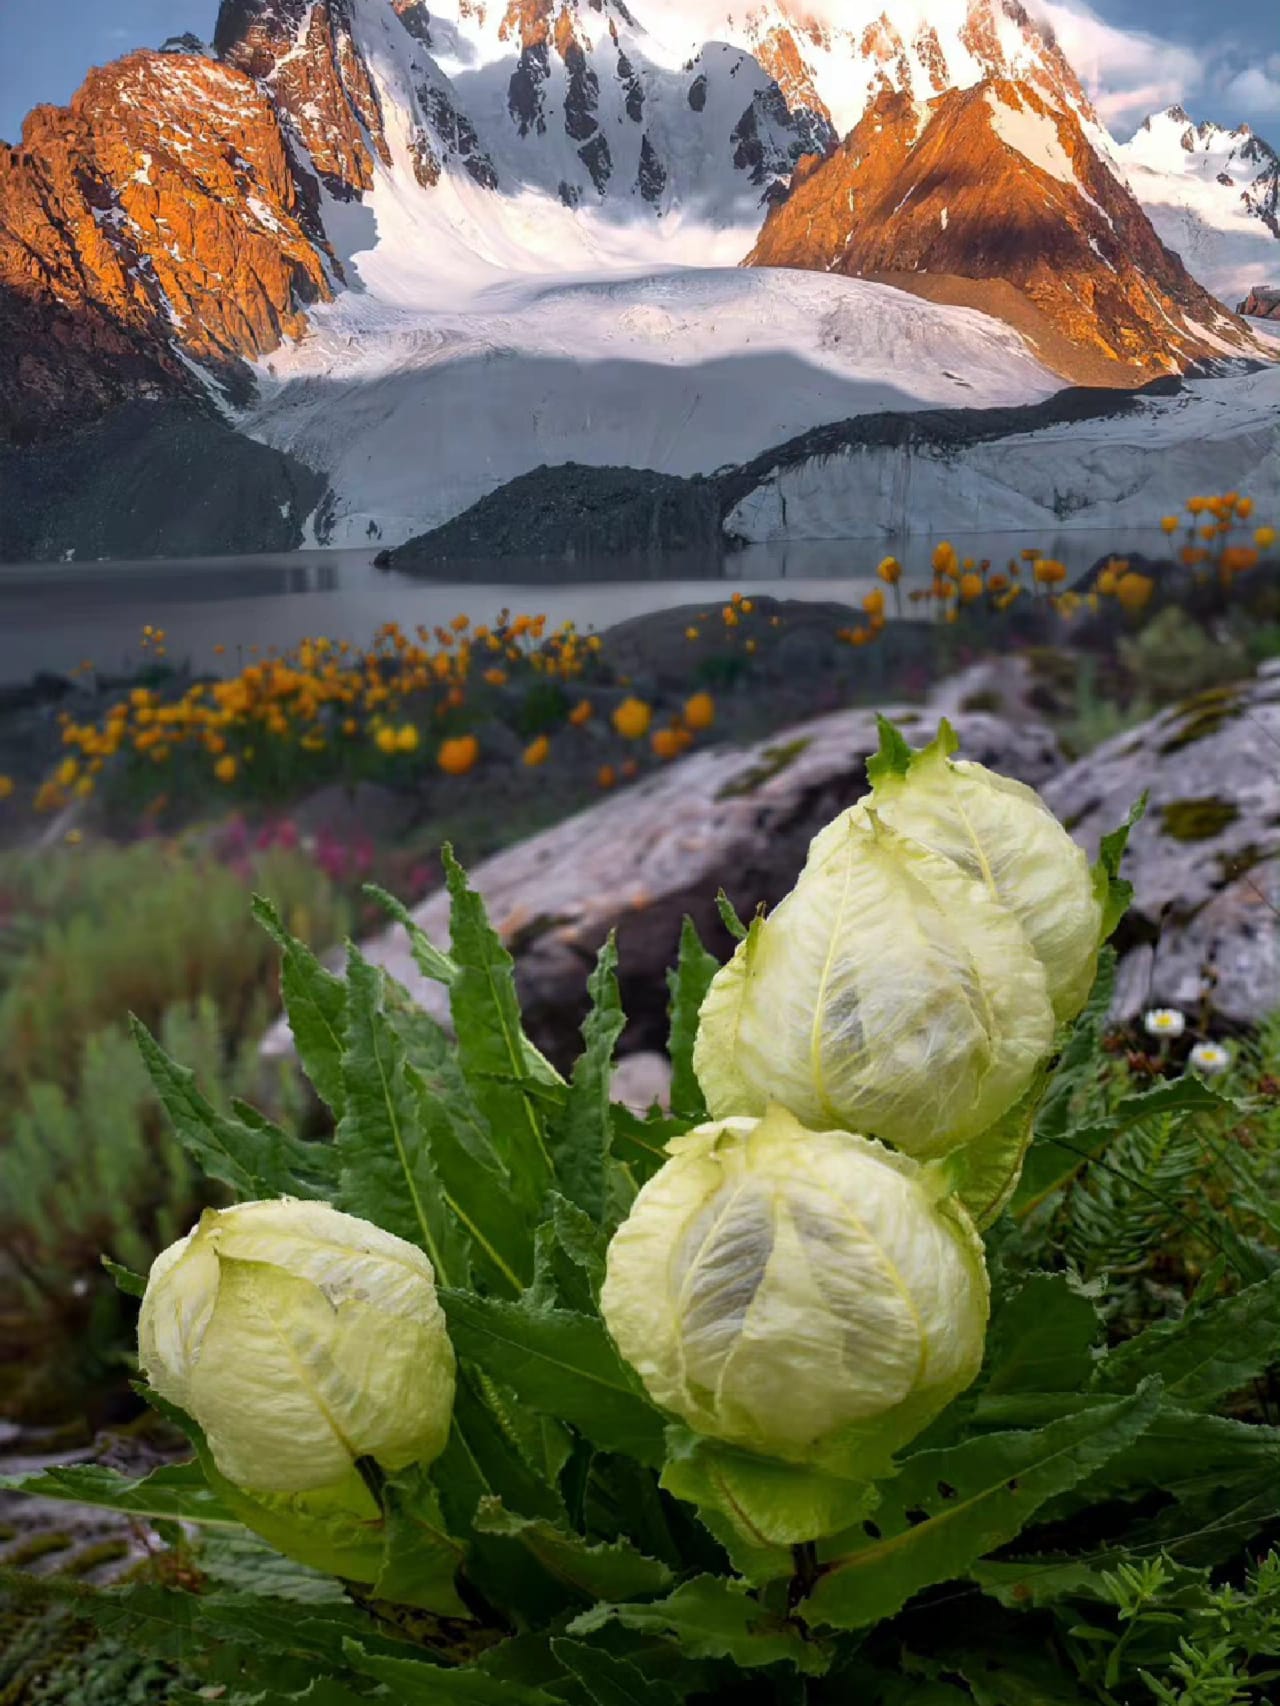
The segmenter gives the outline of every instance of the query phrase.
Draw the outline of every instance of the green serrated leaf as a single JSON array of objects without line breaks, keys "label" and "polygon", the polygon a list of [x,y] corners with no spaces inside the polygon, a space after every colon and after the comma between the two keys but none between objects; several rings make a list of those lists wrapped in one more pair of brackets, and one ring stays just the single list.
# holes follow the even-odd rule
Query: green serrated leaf
[{"label": "green serrated leaf", "polygon": [[611,1151],[611,1087],[614,1048],[626,1024],[618,986],[616,941],[612,933],[600,949],[595,969],[588,982],[590,1009],[582,1027],[583,1051],[577,1060],[564,1104],[547,1121],[547,1137],[557,1185],[564,1196],[598,1223],[604,1216],[606,1200],[606,1173]]},{"label": "green serrated leaf", "polygon": [[470,1706],[558,1706],[553,1694],[506,1679],[496,1679],[474,1665],[446,1668],[426,1658],[411,1660],[369,1652],[357,1641],[348,1641],[345,1655],[350,1668],[384,1683],[395,1706],[445,1706],[458,1701]]},{"label": "green serrated leaf", "polygon": [[[669,1028],[668,1051],[672,1069],[670,1104],[676,1116],[695,1122],[707,1117],[705,1101],[693,1067],[693,1052],[701,1006],[719,966],[716,958],[703,947],[692,919],[686,915],[682,924],[676,967],[667,973]],[[743,937],[747,930],[733,914]]]},{"label": "green serrated leaf", "polygon": [[742,919],[724,889],[717,890],[716,901],[717,911],[726,930],[732,939],[736,941],[744,939],[748,933],[748,926]]},{"label": "green serrated leaf", "polygon": [[423,1113],[421,1081],[407,1064],[402,1043],[382,1008],[380,973],[352,946],[348,953],[347,1045],[343,1060],[344,1113],[335,1137],[341,1170],[337,1207],[368,1220],[426,1250],[441,1284],[465,1285],[470,1278],[471,1244],[446,1198]]},{"label": "green serrated leaf", "polygon": [[577,1617],[568,1626],[569,1635],[589,1635],[613,1623],[637,1632],[668,1637],[692,1658],[728,1659],[746,1670],[786,1662],[804,1674],[822,1675],[829,1666],[830,1653],[821,1642],[806,1638],[798,1625],[764,1609],[753,1593],[742,1583],[703,1574],[682,1585],[664,1600],[640,1605],[599,1605]]},{"label": "green serrated leaf", "polygon": [[254,895],[251,906],[253,916],[281,950],[281,994],[300,1063],[321,1098],[339,1120],[344,1108],[343,1058],[345,1051],[346,988],[342,979],[325,969],[315,955],[286,929],[275,907],[264,897]]},{"label": "green serrated leaf", "polygon": [[1017,1392],[1078,1393],[1091,1381],[1095,1365],[1093,1350],[1102,1330],[1096,1305],[1063,1274],[1034,1274],[996,1311],[989,1333],[983,1396]]},{"label": "green serrated leaf", "polygon": [[1167,1402],[1185,1410],[1206,1409],[1280,1362],[1280,1274],[1279,1270],[1261,1282],[1203,1308],[1183,1320],[1157,1323],[1111,1351],[1096,1369],[1095,1386],[1103,1392],[1131,1391],[1142,1379],[1155,1375],[1163,1381]]},{"label": "green serrated leaf", "polygon": [[604,1449],[621,1451],[655,1467],[664,1459],[663,1421],[617,1354],[599,1318],[557,1310],[534,1310],[518,1305],[448,1289],[440,1294],[458,1357],[472,1361],[534,1409],[567,1421]]},{"label": "green serrated leaf", "polygon": [[867,778],[872,787],[894,775],[906,775],[915,754],[897,726],[881,714],[876,719],[879,738],[878,752],[868,757],[866,764]]},{"label": "green serrated leaf", "polygon": [[963,1575],[976,1560],[1014,1538],[1047,1500],[1074,1486],[1148,1428],[1159,1406],[1159,1385],[1152,1381],[1132,1397],[1054,1422],[1039,1430],[981,1436],[950,1448],[921,1452],[903,1462],[897,1477],[882,1486],[882,1502],[872,1522],[820,1546],[823,1573],[801,1611],[808,1622],[848,1629],[867,1628],[898,1611],[920,1589]]},{"label": "green serrated leaf", "polygon": [[194,1073],[174,1062],[141,1022],[131,1015],[131,1029],[153,1085],[178,1138],[207,1176],[227,1185],[242,1199],[257,1199],[286,1195],[308,1198],[328,1198],[332,1193],[335,1175],[334,1156],[330,1146],[298,1140],[267,1121],[252,1127],[241,1119],[219,1113],[197,1088]]},{"label": "green serrated leaf", "polygon": [[476,1531],[515,1542],[552,1575],[589,1599],[622,1600],[658,1594],[670,1585],[673,1576],[665,1564],[642,1553],[627,1540],[591,1543],[562,1524],[519,1516],[506,1509],[498,1499],[482,1500],[474,1521]]},{"label": "green serrated leaf", "polygon": [[102,1267],[113,1280],[118,1290],[128,1296],[139,1299],[145,1296],[147,1281],[146,1277],[133,1271],[105,1255],[101,1255],[99,1259]]},{"label": "green serrated leaf", "polygon": [[581,1684],[594,1706],[676,1706],[681,1696],[667,1684],[647,1676],[634,1665],[595,1646],[561,1637],[552,1639],[551,1650],[568,1672]]},{"label": "green serrated leaf", "polygon": [[0,1488],[43,1498],[62,1500],[117,1511],[145,1520],[178,1520],[200,1525],[239,1531],[243,1525],[210,1487],[198,1461],[160,1467],[137,1481],[103,1466],[94,1464],[55,1466],[29,1475],[0,1477]]},{"label": "green serrated leaf", "polygon": [[665,1146],[671,1138],[682,1134],[687,1128],[687,1121],[663,1115],[641,1117],[620,1104],[615,1103],[613,1109],[613,1151],[638,1190],[667,1160]]},{"label": "green serrated leaf", "polygon": [[1132,901],[1133,889],[1131,884],[1119,876],[1120,866],[1132,828],[1145,814],[1149,795],[1146,791],[1131,808],[1124,823],[1101,838],[1098,858],[1093,867],[1094,893],[1102,909],[1101,939],[1105,941],[1110,937]]},{"label": "green serrated leaf", "polygon": [[466,1549],[447,1534],[436,1491],[425,1471],[415,1467],[387,1480],[381,1496],[386,1517],[383,1564],[372,1590],[375,1598],[397,1604],[417,1607],[443,1616],[467,1619],[471,1615],[457,1592],[456,1577]]},{"label": "green serrated leaf", "polygon": [[446,845],[442,854],[451,904],[451,956],[458,971],[448,987],[460,1064],[489,1126],[516,1197],[528,1208],[537,1211],[555,1175],[546,1139],[545,1117],[548,1100],[554,1105],[564,1093],[564,1081],[524,1034],[517,996],[512,958],[489,922],[481,897],[469,887],[464,873]]},{"label": "green serrated leaf", "polygon": [[457,966],[450,956],[438,949],[417,923],[408,909],[399,900],[377,884],[365,883],[363,891],[384,908],[388,914],[404,927],[409,938],[411,954],[418,968],[428,980],[450,986],[457,974]]}]

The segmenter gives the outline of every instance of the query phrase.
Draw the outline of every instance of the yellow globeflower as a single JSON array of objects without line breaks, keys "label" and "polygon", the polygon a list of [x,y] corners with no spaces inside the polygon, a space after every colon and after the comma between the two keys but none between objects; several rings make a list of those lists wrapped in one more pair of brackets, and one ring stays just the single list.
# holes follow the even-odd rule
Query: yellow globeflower
[{"label": "yellow globeflower", "polygon": [[883,615],[885,604],[883,591],[875,587],[862,598],[862,610],[872,617]]},{"label": "yellow globeflower", "polygon": [[1275,528],[1269,525],[1262,525],[1255,530],[1254,539],[1258,547],[1264,550],[1269,549],[1276,543],[1277,533]]},{"label": "yellow globeflower", "polygon": [[1168,515],[1163,517],[1160,524],[1161,528],[1165,534],[1170,535],[1177,531],[1180,525],[1180,519],[1174,515]]},{"label": "yellow globeflower", "polygon": [[1131,613],[1135,613],[1143,609],[1150,599],[1155,587],[1154,578],[1131,571],[1122,576],[1117,583],[1115,595],[1122,608]]},{"label": "yellow globeflower", "polygon": [[975,572],[968,572],[962,575],[959,585],[961,600],[967,603],[971,602],[981,597],[984,590],[984,585],[981,575]]},{"label": "yellow globeflower", "polygon": [[74,783],[79,773],[78,761],[68,756],[57,768],[54,778],[61,787],[69,787]]},{"label": "yellow globeflower", "polygon": [[629,696],[615,708],[611,720],[617,733],[627,739],[641,739],[648,733],[652,719],[652,710],[648,703],[634,696]]},{"label": "yellow globeflower", "polygon": [[535,738],[525,749],[523,755],[523,762],[526,767],[535,768],[546,762],[550,752],[550,744],[548,736],[544,734]]},{"label": "yellow globeflower", "polygon": [[572,726],[581,726],[589,721],[593,713],[593,708],[590,700],[584,699],[576,704],[570,712],[568,719]]},{"label": "yellow globeflower", "polygon": [[903,570],[900,563],[894,556],[886,556],[879,564],[876,572],[881,580],[890,585],[896,584],[900,580]]},{"label": "yellow globeflower", "polygon": [[396,749],[403,753],[411,753],[418,748],[420,738],[418,728],[412,724],[404,724],[396,735]]},{"label": "yellow globeflower", "polygon": [[219,758],[214,766],[214,774],[216,779],[223,784],[229,784],[236,778],[238,767],[235,756],[228,754]]},{"label": "yellow globeflower", "polygon": [[473,768],[479,758],[479,743],[474,735],[469,734],[442,740],[437,757],[439,768],[445,773],[451,775],[464,775]]},{"label": "yellow globeflower", "polygon": [[689,729],[697,731],[704,731],[713,725],[715,718],[715,704],[712,695],[705,690],[691,696],[685,703],[683,709],[684,722]]},{"label": "yellow globeflower", "polygon": [[15,792],[15,784],[12,778],[7,775],[0,775],[0,801],[8,798]]},{"label": "yellow globeflower", "polygon": [[398,740],[397,731],[385,725],[378,728],[374,736],[375,744],[380,752],[389,755],[394,754],[398,749]]}]

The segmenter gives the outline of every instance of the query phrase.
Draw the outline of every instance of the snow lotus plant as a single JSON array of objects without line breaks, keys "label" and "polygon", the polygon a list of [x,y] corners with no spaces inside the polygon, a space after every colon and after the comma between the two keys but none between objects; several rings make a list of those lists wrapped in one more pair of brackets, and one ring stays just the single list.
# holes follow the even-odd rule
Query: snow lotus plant
[{"label": "snow lotus plant", "polygon": [[[610,1100],[613,1053],[624,1023],[612,940],[590,974],[581,1058],[564,1077],[524,1033],[510,959],[456,862],[444,856],[453,914],[447,952],[397,908],[421,972],[447,990],[451,1034],[353,947],[342,976],[324,967],[255,902],[280,951],[282,990],[302,1066],[333,1116],[332,1138],[305,1141],[244,1106],[221,1113],[139,1025],[135,1032],[161,1103],[225,1202],[156,1261],[148,1280],[114,1270],[142,1300],[139,1361],[146,1399],[189,1438],[194,1455],[135,1480],[99,1464],[53,1468],[21,1483],[29,1492],[110,1506],[157,1525],[184,1567],[75,1601],[139,1647],[173,1657],[227,1704],[474,1701],[533,1705],[793,1698],[799,1672],[813,1701],[881,1698],[902,1640],[863,1643],[929,1587],[1006,1564],[981,1565],[1051,1506],[1059,1549],[1071,1490],[1123,1458],[1127,1486],[1165,1485],[1167,1454],[1127,1453],[1160,1402],[1143,1357],[1095,1358],[1095,1306],[1060,1275],[1040,1275],[992,1320],[982,1237],[968,1209],[976,1137],[1040,1095],[1055,1039],[1089,982],[1108,904],[1030,798],[936,749],[905,761],[888,735],[872,798],[822,834],[794,894],[754,931],[726,974],[686,923],[670,984],[672,1109],[641,1117]],[[1102,985],[1077,1023],[1045,1101],[1046,1130],[1061,1130],[1087,1069],[1108,994]],[[776,1049],[769,1050],[756,1000],[772,1005]],[[742,1008],[737,1043],[723,1029],[731,1000]],[[1112,877],[1124,836],[1109,843],[1103,870]]]},{"label": "snow lotus plant", "polygon": [[693,1064],[713,1116],[758,1115],[778,1101],[813,1129],[839,1128],[873,1135],[920,1159],[974,1145],[987,1171],[994,1146],[1008,1188],[1058,1026],[1079,1014],[1094,979],[1102,939],[1113,924],[1112,870],[1104,859],[1096,873],[1033,790],[970,762],[952,760],[956,737],[945,721],[934,743],[914,754],[890,725],[882,725],[882,750],[867,764],[872,791],[816,835],[796,885],[768,918],[758,918],[711,985],[702,1009]]}]

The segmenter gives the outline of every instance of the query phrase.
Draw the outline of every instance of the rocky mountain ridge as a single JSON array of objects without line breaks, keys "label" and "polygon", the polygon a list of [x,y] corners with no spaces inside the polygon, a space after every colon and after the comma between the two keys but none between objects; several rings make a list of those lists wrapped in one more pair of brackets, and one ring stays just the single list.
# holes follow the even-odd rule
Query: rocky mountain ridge
[{"label": "rocky mountain ridge", "polygon": [[[595,314],[596,362],[630,338],[600,403],[578,405],[607,418],[636,407],[636,354],[660,371],[703,334],[712,364],[720,326],[745,323],[733,271],[742,261],[870,279],[885,311],[849,296],[866,350],[853,349],[834,310],[812,329],[842,383],[815,389],[808,419],[782,420],[732,452],[736,460],[810,425],[893,404],[884,380],[892,374],[905,407],[936,405],[948,387],[972,388],[979,343],[972,312],[954,322],[964,353],[938,370],[930,352],[946,316],[922,317],[916,342],[929,373],[901,367],[902,290],[1005,319],[1031,354],[1020,364],[1002,346],[986,404],[1033,400],[1061,381],[1116,385],[1232,355],[1261,353],[1245,327],[1207,297],[1153,233],[1084,90],[1051,34],[1013,0],[855,0],[837,7],[761,0],[742,15],[705,0],[396,0],[223,0],[210,48],[186,36],[94,71],[66,109],[36,108],[17,147],[0,146],[0,436],[16,444],[58,435],[125,404],[159,398],[211,408],[274,449],[336,476],[342,446],[400,408],[416,430],[441,418],[427,396],[456,350],[469,362],[543,356],[530,344],[532,303],[545,327],[553,298]],[[400,482],[386,495],[337,491],[338,541],[406,538],[422,525]],[[528,378],[527,469],[547,460],[562,382],[545,364]],[[637,465],[685,475],[703,466],[655,427]],[[486,439],[470,460],[488,472],[449,513],[520,471]],[[734,344],[708,382],[733,381],[712,413],[731,423],[744,355]],[[698,326],[680,305],[678,275],[699,295]],[[606,311],[616,279],[633,288],[614,323]],[[798,367],[811,362],[810,339],[789,349]],[[871,348],[892,327],[894,348]]]}]

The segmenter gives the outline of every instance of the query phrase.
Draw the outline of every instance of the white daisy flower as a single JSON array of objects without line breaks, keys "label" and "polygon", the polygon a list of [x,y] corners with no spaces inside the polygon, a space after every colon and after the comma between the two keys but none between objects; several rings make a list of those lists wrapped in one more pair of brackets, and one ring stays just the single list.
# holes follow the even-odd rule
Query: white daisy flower
[{"label": "white daisy flower", "polygon": [[1191,1050],[1188,1058],[1190,1067],[1207,1075],[1216,1075],[1226,1071],[1231,1063],[1230,1053],[1226,1047],[1219,1043],[1211,1041],[1203,1041],[1197,1043]]},{"label": "white daisy flower", "polygon": [[1181,1037],[1185,1029],[1185,1015],[1178,1010],[1167,1008],[1151,1009],[1145,1013],[1143,1021],[1145,1030],[1152,1036],[1169,1039]]}]

